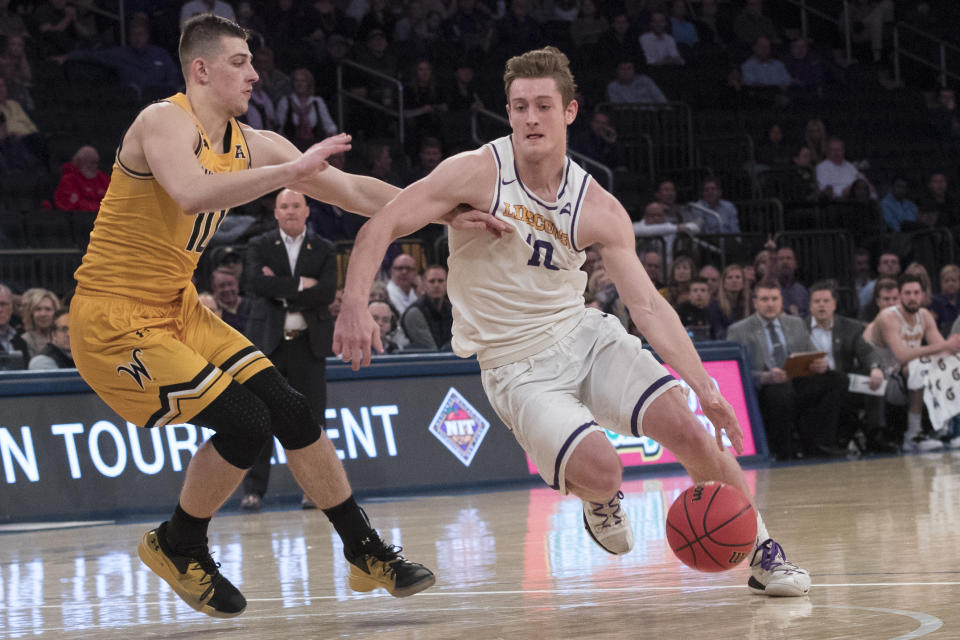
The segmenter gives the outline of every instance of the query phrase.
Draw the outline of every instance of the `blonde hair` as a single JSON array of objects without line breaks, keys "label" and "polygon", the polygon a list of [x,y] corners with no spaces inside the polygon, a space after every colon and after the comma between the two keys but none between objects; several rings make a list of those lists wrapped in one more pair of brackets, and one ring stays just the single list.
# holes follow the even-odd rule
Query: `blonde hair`
[{"label": "blonde hair", "polygon": [[[742,266],[734,263],[727,266],[723,271],[721,276],[720,283],[717,293],[717,301],[725,317],[741,319],[750,315],[750,306],[751,302],[750,287],[748,283]],[[733,271],[740,271],[742,276],[743,287],[740,292],[735,293],[729,292],[725,287],[725,281],[728,274]]]},{"label": "blonde hair", "polygon": [[25,330],[30,331],[35,331],[36,329],[33,318],[33,313],[35,308],[42,300],[47,299],[51,300],[55,312],[60,309],[62,305],[58,297],[52,291],[41,288],[30,288],[22,294],[21,301],[22,308],[21,313]]},{"label": "blonde hair", "polygon": [[510,58],[506,64],[504,76],[505,93],[508,100],[511,86],[514,80],[521,78],[544,78],[549,77],[554,79],[562,99],[563,107],[567,107],[573,99],[577,89],[575,81],[571,71],[569,58],[557,48],[552,46],[548,46],[540,49],[529,51],[521,55]]}]

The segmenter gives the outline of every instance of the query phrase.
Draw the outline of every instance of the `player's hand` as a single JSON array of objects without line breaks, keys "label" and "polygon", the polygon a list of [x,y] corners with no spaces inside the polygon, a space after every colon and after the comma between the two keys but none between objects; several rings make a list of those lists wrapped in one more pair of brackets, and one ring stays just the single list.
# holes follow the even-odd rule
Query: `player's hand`
[{"label": "player's hand", "polygon": [[342,133],[327,138],[320,142],[313,145],[308,149],[297,160],[291,161],[297,174],[293,182],[308,178],[325,169],[329,166],[327,159],[333,155],[350,150],[352,137],[348,134]]},{"label": "player's hand", "polygon": [[383,349],[378,325],[373,319],[362,299],[350,300],[345,295],[336,321],[333,339],[333,352],[339,356],[344,362],[351,363],[353,371],[357,371],[362,366],[369,366],[371,359],[371,347],[379,353],[383,353]]},{"label": "player's hand", "polygon": [[700,395],[699,400],[704,413],[714,426],[716,441],[720,450],[724,452],[723,435],[724,431],[738,455],[743,452],[743,435],[732,406],[723,397],[717,389],[711,393]]},{"label": "player's hand", "polygon": [[774,384],[778,384],[786,382],[790,379],[787,374],[782,368],[774,368],[768,372],[768,383]]},{"label": "player's hand", "polygon": [[465,205],[461,205],[446,215],[441,219],[453,229],[460,230],[485,230],[500,238],[505,233],[512,233],[514,229],[512,225],[486,212],[472,209]]}]

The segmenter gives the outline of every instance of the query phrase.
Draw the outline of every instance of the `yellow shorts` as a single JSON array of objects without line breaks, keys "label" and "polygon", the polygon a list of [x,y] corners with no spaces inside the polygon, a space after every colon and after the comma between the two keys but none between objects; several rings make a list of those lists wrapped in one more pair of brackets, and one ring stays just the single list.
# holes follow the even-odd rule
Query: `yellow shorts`
[{"label": "yellow shorts", "polygon": [[215,399],[233,380],[242,383],[271,365],[270,361],[243,336],[199,302],[195,288],[191,286],[184,291],[181,301],[165,305],[153,305],[134,300],[80,291],[71,300],[71,349],[77,369],[83,378],[100,397],[123,418],[139,426],[152,427],[189,421]]}]

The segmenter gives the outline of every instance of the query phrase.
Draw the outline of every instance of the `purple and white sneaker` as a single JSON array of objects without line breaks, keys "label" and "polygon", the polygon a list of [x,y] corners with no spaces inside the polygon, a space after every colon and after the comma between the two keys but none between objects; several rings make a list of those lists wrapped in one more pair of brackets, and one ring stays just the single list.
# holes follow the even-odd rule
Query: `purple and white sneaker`
[{"label": "purple and white sneaker", "polygon": [[807,595],[811,585],[809,572],[786,560],[785,554],[781,546],[772,539],[767,539],[756,547],[750,561],[751,575],[748,581],[748,587],[753,594],[784,597],[797,597]]},{"label": "purple and white sneaker", "polygon": [[583,519],[584,525],[591,538],[602,548],[609,553],[616,555],[624,554],[630,551],[634,544],[634,533],[620,502],[623,497],[623,493],[619,491],[608,503],[600,503],[583,500]]}]

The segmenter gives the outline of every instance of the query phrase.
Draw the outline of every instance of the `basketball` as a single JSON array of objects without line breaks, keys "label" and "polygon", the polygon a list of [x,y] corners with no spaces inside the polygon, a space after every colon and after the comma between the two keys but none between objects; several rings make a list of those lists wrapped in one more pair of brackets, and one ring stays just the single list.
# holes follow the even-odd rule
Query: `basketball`
[{"label": "basketball", "polygon": [[737,565],[753,551],[757,529],[756,513],[747,497],[737,488],[717,481],[689,487],[674,501],[667,515],[666,532],[668,543],[675,554],[684,564],[699,571],[716,572],[727,570]]}]

